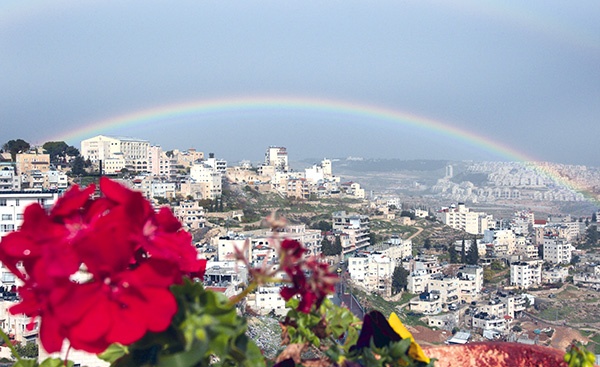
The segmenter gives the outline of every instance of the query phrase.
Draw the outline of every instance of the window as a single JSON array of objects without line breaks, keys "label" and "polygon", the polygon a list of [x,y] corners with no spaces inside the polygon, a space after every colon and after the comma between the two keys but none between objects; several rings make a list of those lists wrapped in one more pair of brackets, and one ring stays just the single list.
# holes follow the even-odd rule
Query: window
[{"label": "window", "polygon": [[7,206],[7,199],[0,199],[0,206]]},{"label": "window", "polygon": [[12,214],[2,214],[1,219],[4,221],[12,220]]},{"label": "window", "polygon": [[0,232],[10,232],[14,230],[14,225],[12,224],[2,224],[4,225],[0,225]]},{"label": "window", "polygon": [[20,199],[15,199],[15,206],[20,206]]}]

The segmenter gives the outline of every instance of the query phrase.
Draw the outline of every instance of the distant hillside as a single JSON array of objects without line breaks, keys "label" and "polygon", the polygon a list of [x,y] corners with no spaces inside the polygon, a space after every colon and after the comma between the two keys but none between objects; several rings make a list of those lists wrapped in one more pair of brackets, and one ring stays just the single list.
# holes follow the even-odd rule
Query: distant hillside
[{"label": "distant hillside", "polygon": [[342,169],[347,171],[364,172],[383,172],[408,171],[429,172],[444,169],[449,162],[445,160],[411,160],[389,159],[364,159],[360,160],[356,159],[350,160],[343,159],[339,160],[332,160],[334,173],[338,169]]},{"label": "distant hillside", "polygon": [[466,172],[467,171],[457,174],[451,178],[452,182],[459,184],[463,182],[468,181],[472,183],[477,186],[484,186],[488,181],[488,175],[485,173],[480,173]]}]

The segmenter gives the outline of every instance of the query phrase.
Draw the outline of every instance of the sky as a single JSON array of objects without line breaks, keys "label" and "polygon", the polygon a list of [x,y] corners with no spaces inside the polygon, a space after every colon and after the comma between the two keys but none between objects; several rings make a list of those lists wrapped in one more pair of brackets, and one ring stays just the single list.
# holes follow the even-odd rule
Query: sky
[{"label": "sky", "polygon": [[[100,134],[140,138],[167,149],[197,149],[231,161],[261,160],[268,145],[286,146],[291,159],[356,156],[378,158],[476,160],[503,160],[524,159],[600,166],[600,0],[465,1],[356,1],[352,0],[260,1],[249,0],[207,1],[4,1],[0,1],[0,142],[21,138],[35,145],[60,139],[78,147],[81,140]],[[131,121],[125,118],[148,111],[168,111],[159,117]],[[176,114],[184,106],[214,106],[219,101],[221,108],[188,109],[186,113]]]}]

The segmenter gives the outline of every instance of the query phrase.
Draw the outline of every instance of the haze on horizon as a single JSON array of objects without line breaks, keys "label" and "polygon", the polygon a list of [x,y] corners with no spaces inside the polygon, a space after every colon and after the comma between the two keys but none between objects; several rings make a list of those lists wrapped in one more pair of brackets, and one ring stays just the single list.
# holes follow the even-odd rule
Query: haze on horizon
[{"label": "haze on horizon", "polygon": [[[121,115],[184,102],[245,97],[283,96],[342,101],[359,105],[376,106],[437,120],[495,141],[522,155],[544,161],[600,166],[600,21],[600,2],[595,0],[557,1],[350,1],[180,1],[172,4],[158,1],[91,2],[63,1],[5,2],[0,7],[0,142],[21,138],[36,144],[70,135],[70,131]],[[101,132],[108,135],[140,137],[168,149],[193,147],[229,160],[261,160],[267,145],[286,145],[292,159],[354,156],[409,159],[493,160],[507,157],[448,134],[368,117],[306,110],[268,109],[251,111],[230,110],[206,115],[167,119],[147,125],[128,125]],[[79,147],[78,139],[67,142]]]}]

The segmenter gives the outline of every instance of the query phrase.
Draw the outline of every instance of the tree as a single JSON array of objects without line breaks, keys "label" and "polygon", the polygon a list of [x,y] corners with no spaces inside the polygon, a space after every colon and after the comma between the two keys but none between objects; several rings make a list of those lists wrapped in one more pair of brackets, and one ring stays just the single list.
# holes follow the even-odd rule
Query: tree
[{"label": "tree", "polygon": [[426,238],[424,242],[424,243],[423,247],[428,250],[431,248],[431,242],[430,238]]},{"label": "tree", "polygon": [[597,226],[593,224],[592,224],[587,228],[586,233],[586,244],[594,246],[598,241],[599,235],[598,233]]},{"label": "tree", "polygon": [[68,145],[63,141],[51,141],[43,144],[42,148],[50,155],[50,161],[55,162],[59,157],[64,159]]},{"label": "tree", "polygon": [[591,222],[593,223],[597,223],[597,216],[596,212],[593,212],[591,218]]},{"label": "tree", "polygon": [[322,242],[321,243],[321,250],[324,256],[336,256],[341,254],[342,252],[341,242],[339,238],[340,237],[336,237],[334,243],[333,243],[326,238],[323,238]]},{"label": "tree", "polygon": [[478,263],[479,257],[476,237],[473,237],[473,239],[468,251],[466,255],[466,263],[468,264],[475,265]]},{"label": "tree", "polygon": [[87,173],[84,168],[85,164],[85,160],[84,162],[82,155],[77,155],[71,164],[71,174],[74,175],[83,175],[87,174]]},{"label": "tree", "polygon": [[39,354],[39,348],[37,343],[28,343],[22,344],[20,343],[15,345],[15,348],[19,356],[27,358],[37,358]]},{"label": "tree", "polygon": [[331,231],[332,227],[331,223],[328,223],[330,222],[324,220],[320,220],[320,221],[313,225],[313,229],[318,229],[322,231],[320,232],[326,232]]},{"label": "tree", "polygon": [[449,249],[450,263],[454,264],[458,263],[458,252],[457,252],[454,244],[450,244],[449,247]]},{"label": "tree", "polygon": [[483,271],[483,279],[485,283],[487,283],[491,282],[494,276],[494,274],[492,270],[488,267],[485,267]]},{"label": "tree", "polygon": [[392,279],[392,294],[396,294],[407,288],[408,282],[408,277],[409,273],[402,265],[397,265],[393,272]]},{"label": "tree", "polygon": [[466,249],[465,238],[463,237],[461,245],[462,245],[461,250],[461,255],[460,262],[464,264],[465,264],[467,260],[466,255]]},{"label": "tree", "polygon": [[19,139],[15,140],[10,140],[6,143],[3,146],[4,151],[8,152],[11,154],[11,158],[13,162],[16,161],[16,154],[19,153],[29,150],[30,146],[30,144],[22,139]]}]

